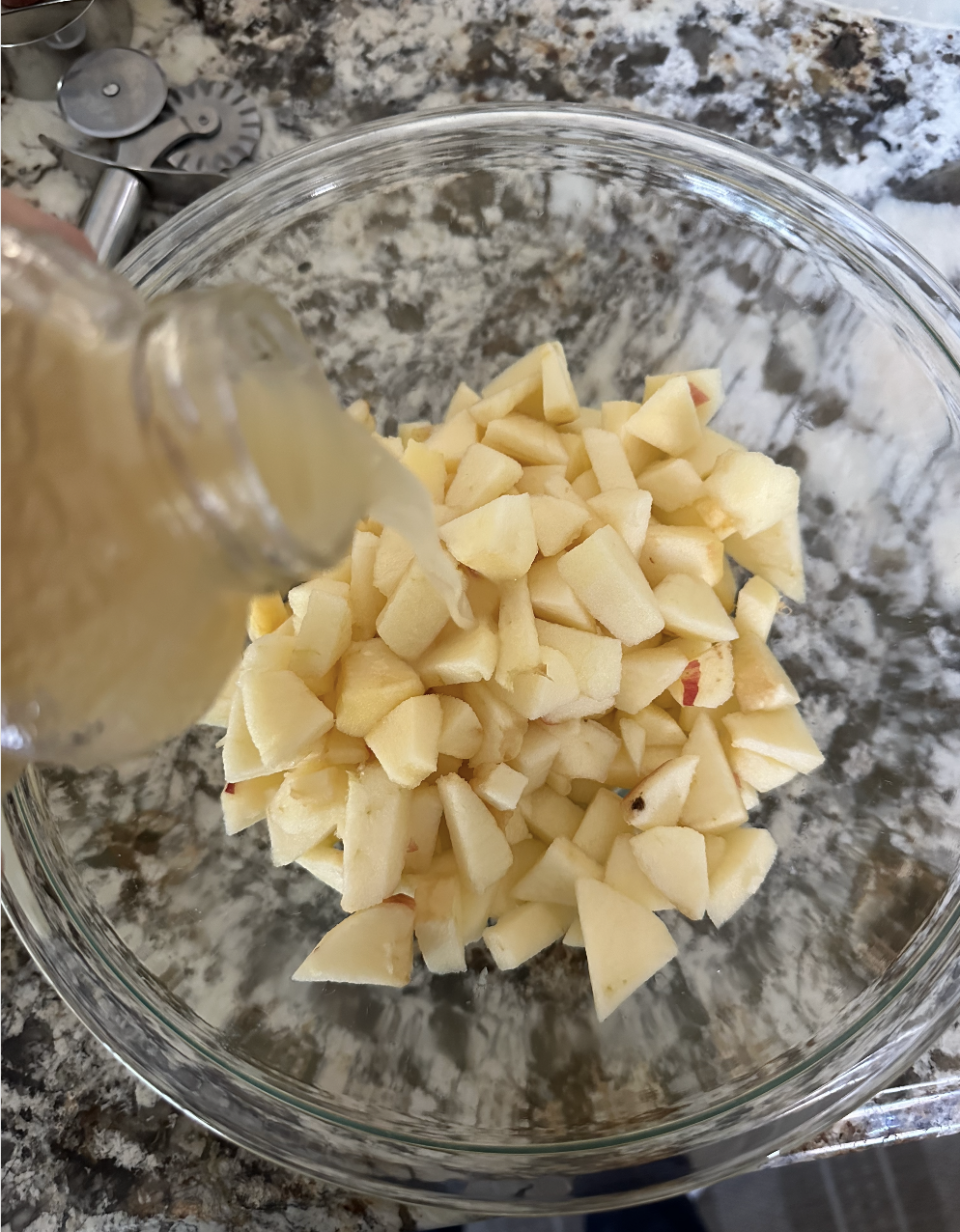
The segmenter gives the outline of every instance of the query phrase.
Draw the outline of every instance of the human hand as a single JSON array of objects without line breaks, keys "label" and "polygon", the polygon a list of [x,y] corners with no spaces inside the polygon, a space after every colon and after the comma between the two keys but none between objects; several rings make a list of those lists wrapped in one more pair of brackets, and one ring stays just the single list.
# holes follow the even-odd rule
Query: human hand
[{"label": "human hand", "polygon": [[86,238],[80,230],[72,225],[41,211],[9,190],[2,189],[2,222],[16,227],[24,231],[43,232],[56,235],[92,260],[96,259],[94,251]]}]

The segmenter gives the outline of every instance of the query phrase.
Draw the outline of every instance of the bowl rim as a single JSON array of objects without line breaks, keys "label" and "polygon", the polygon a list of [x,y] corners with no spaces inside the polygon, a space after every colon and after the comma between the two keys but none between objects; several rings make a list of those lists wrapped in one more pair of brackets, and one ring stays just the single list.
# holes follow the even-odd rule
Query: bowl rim
[{"label": "bowl rim", "polygon": [[[510,130],[540,139],[550,132],[561,138],[575,132],[645,142],[644,156],[685,168],[705,190],[730,184],[756,201],[772,224],[775,217],[804,222],[829,216],[832,246],[871,267],[932,337],[960,379],[960,297],[928,263],[891,230],[859,206],[811,176],[731,138],[708,133],[689,125],[629,111],[589,106],[527,104],[446,109],[374,121],[307,144],[252,167],[181,212],[142,243],[117,267],[148,293],[160,290],[173,265],[208,243],[211,231],[239,213],[260,210],[260,194],[279,181],[293,181],[308,168],[334,179],[311,196],[337,188],[336,165],[379,149],[386,142]],[[717,1167],[713,1180],[803,1140],[827,1125],[908,1064],[936,1036],[960,1002],[960,967],[949,943],[960,944],[959,907],[927,940],[890,991],[857,1017],[857,1022],[803,1061],[725,1104],[656,1128],[586,1140],[501,1147],[408,1136],[307,1106],[271,1084],[257,1083],[260,1093],[331,1127],[355,1131],[363,1138],[470,1158],[589,1157],[614,1147],[642,1147],[693,1125],[708,1126],[730,1108],[742,1108],[837,1055],[865,1025],[889,1016],[891,1004],[937,957],[942,967],[935,991],[948,993],[921,1025],[881,1046],[882,1060],[865,1078],[850,1070],[849,1081],[834,1077],[834,1086],[794,1128],[739,1153],[737,1165]],[[254,1145],[200,1099],[189,1102],[158,1073],[130,1060],[123,1030],[98,1020],[53,962],[40,932],[23,902],[8,877],[5,858],[3,899],[17,932],[54,987],[97,1038],[140,1078],[184,1112],[219,1134],[278,1163],[372,1192],[443,1204],[452,1200],[417,1186],[346,1176],[341,1163],[308,1168],[260,1142]],[[128,984],[128,991],[190,1050],[204,1053],[244,1095],[251,1079],[205,1050],[163,1018]],[[457,1201],[465,1209],[514,1213],[560,1209],[552,1204]],[[688,1187],[682,1180],[629,1192],[629,1200],[651,1200]],[[562,1209],[569,1212],[623,1204],[627,1193],[613,1199],[563,1200]],[[74,916],[74,938],[101,963],[106,957]],[[41,857],[35,870],[47,889],[71,915]],[[960,426],[960,402],[952,383],[947,406]],[[99,967],[92,961],[87,972],[95,978]],[[5,823],[5,848],[12,851]]]}]

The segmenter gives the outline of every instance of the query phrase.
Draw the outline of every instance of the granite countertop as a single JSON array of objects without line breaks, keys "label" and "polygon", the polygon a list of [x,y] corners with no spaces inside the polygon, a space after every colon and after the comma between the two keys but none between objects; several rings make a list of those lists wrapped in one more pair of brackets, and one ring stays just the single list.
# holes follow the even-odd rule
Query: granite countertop
[{"label": "granite countertop", "polygon": [[[158,58],[172,83],[184,84],[198,76],[236,79],[255,99],[265,120],[258,160],[357,122],[407,111],[498,100],[591,101],[669,116],[738,137],[804,168],[860,201],[917,247],[960,287],[960,32],[905,26],[778,0],[603,0],[531,0],[519,6],[500,0],[404,0],[378,5],[359,0],[182,0],[135,0],[134,44]],[[3,944],[3,1230],[123,1230],[177,1227],[341,1230],[434,1227],[457,1221],[455,1215],[351,1197],[266,1164],[205,1132],[137,1082],[89,1037],[43,980],[4,921]],[[960,1132],[960,1027],[959,1021],[895,1084],[791,1158],[807,1158],[922,1134]],[[53,104],[3,97],[3,182],[54,214],[77,220],[87,192],[41,144],[39,133],[73,142]],[[143,220],[149,228],[163,219],[154,209]]]}]

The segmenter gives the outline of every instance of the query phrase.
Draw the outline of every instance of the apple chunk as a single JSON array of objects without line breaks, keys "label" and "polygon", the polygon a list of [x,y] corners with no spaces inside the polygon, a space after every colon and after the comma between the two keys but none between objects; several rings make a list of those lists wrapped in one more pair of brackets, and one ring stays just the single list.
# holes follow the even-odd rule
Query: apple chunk
[{"label": "apple chunk", "polygon": [[735,450],[722,455],[704,484],[706,495],[714,498],[733,520],[737,532],[745,541],[774,525],[797,508],[799,497],[799,476],[792,468],[781,466],[762,453]]},{"label": "apple chunk", "polygon": [[282,784],[284,776],[281,772],[271,775],[234,783],[229,783],[221,795],[221,806],[223,811],[226,833],[231,836],[262,820],[266,817],[268,805]]},{"label": "apple chunk", "polygon": [[644,395],[647,399],[667,382],[675,377],[681,377],[687,380],[700,422],[705,425],[712,418],[724,400],[722,376],[719,368],[689,370],[681,373],[648,375],[645,381]]},{"label": "apple chunk", "polygon": [[732,654],[736,697],[741,711],[771,710],[799,703],[799,696],[790,679],[764,641],[754,633],[744,630],[734,644]]},{"label": "apple chunk", "polygon": [[510,909],[498,919],[497,923],[484,931],[483,939],[500,970],[511,970],[521,965],[562,937],[572,922],[573,913],[569,908],[543,902],[525,902]]},{"label": "apple chunk", "polygon": [[617,708],[625,713],[634,714],[650,704],[677,680],[689,661],[689,656],[684,650],[670,644],[658,647],[629,650],[623,655],[620,688],[616,701]]},{"label": "apple chunk", "polygon": [[436,771],[442,720],[441,700],[433,694],[405,699],[367,733],[366,742],[394,784],[406,788],[416,788],[425,778]]},{"label": "apple chunk", "polygon": [[677,826],[688,796],[700,758],[695,755],[681,755],[666,762],[643,780],[637,786],[622,802],[622,813],[630,825],[641,831],[660,826]]},{"label": "apple chunk", "polygon": [[823,763],[824,758],[795,706],[787,706],[780,709],[727,715],[723,720],[734,748],[739,748],[758,753],[791,767],[802,773],[809,773]]},{"label": "apple chunk", "polygon": [[725,843],[722,855],[710,874],[707,912],[715,926],[720,927],[759,889],[775,859],[777,851],[776,843],[768,831],[746,827],[725,835]]},{"label": "apple chunk", "polygon": [[483,736],[481,725],[473,709],[464,701],[455,697],[439,695],[442,717],[438,748],[438,753],[461,759],[469,759],[477,753],[481,745]]},{"label": "apple chunk", "polygon": [[592,859],[602,864],[607,861],[615,838],[628,832],[624,821],[621,799],[613,792],[601,787],[590,803],[573,838],[573,843]]},{"label": "apple chunk", "polygon": [[333,726],[333,714],[291,670],[282,671],[244,672],[240,678],[240,690],[247,727],[268,771],[281,769],[291,764],[306,751],[309,745]]},{"label": "apple chunk", "polygon": [[456,774],[441,776],[437,783],[444,809],[444,813],[459,868],[473,887],[479,891],[495,883],[509,868],[513,860],[511,848],[492,814],[468,784]]},{"label": "apple chunk", "polygon": [[664,578],[652,592],[667,630],[680,636],[700,637],[712,642],[732,641],[738,636],[736,629],[711,587],[701,579],[682,574],[671,574]]},{"label": "apple chunk", "polygon": [[418,563],[412,562],[376,620],[376,630],[383,642],[396,654],[409,661],[418,659],[434,641],[448,621],[448,609],[445,601],[424,574]]},{"label": "apple chunk", "polygon": [[539,550],[543,557],[553,557],[570,545],[579,535],[589,518],[588,511],[569,501],[545,494],[536,494],[530,496],[531,508]]},{"label": "apple chunk", "polygon": [[462,459],[446,493],[446,504],[459,514],[469,512],[510,491],[524,472],[522,466],[513,459],[481,443],[470,447]]},{"label": "apple chunk", "polygon": [[632,850],[630,835],[622,834],[615,838],[604,870],[604,881],[612,888],[652,911],[673,910],[675,905],[657,889],[641,869]]},{"label": "apple chunk", "polygon": [[710,587],[718,585],[722,579],[724,554],[722,542],[706,527],[651,524],[639,555],[639,561],[647,579],[654,586],[670,574],[681,573],[700,578]]},{"label": "apple chunk", "polygon": [[625,431],[671,455],[680,455],[693,448],[699,441],[702,429],[688,382],[683,377],[671,377],[645,401],[640,408],[624,425]]},{"label": "apple chunk", "polygon": [[441,634],[417,664],[417,669],[424,684],[430,687],[468,683],[489,680],[494,675],[499,653],[499,638],[488,619],[480,619],[474,629],[464,630],[454,627]]},{"label": "apple chunk", "polygon": [[720,832],[734,828],[746,822],[747,816],[735,778],[726,757],[713,719],[705,710],[696,719],[684,749],[684,756],[698,756],[699,760],[691,788],[681,812],[680,823],[705,833]]},{"label": "apple chunk", "polygon": [[661,827],[646,830],[631,840],[631,847],[641,869],[655,886],[686,916],[693,920],[701,920],[706,910],[709,890],[704,836],[694,830],[679,826]]},{"label": "apple chunk", "polygon": [[336,710],[336,727],[346,735],[364,737],[387,714],[404,700],[424,693],[424,686],[416,672],[377,637],[351,646],[341,659]]},{"label": "apple chunk", "polygon": [[763,641],[767,640],[774,619],[779,608],[780,596],[775,587],[761,577],[752,577],[746,582],[737,595],[736,610],[734,620],[736,628],[741,635],[747,632],[753,633]]},{"label": "apple chunk", "polygon": [[415,900],[414,931],[425,965],[433,974],[445,974],[467,970],[461,936],[461,890],[457,876],[422,879],[416,887]]},{"label": "apple chunk", "polygon": [[328,932],[291,977],[298,981],[328,981],[401,987],[408,983],[412,969],[414,917],[413,904],[409,901],[404,903],[382,903],[351,915]]},{"label": "apple chunk", "polygon": [[625,645],[634,646],[650,638],[665,626],[650,587],[625,542],[611,527],[605,526],[558,559],[558,565],[561,575],[590,613]]},{"label": "apple chunk", "polygon": [[652,501],[649,493],[638,489],[617,488],[605,491],[587,501],[588,506],[601,521],[616,530],[634,556],[638,557],[647,537]]},{"label": "apple chunk", "polygon": [[[669,687],[669,692],[682,706],[714,709],[726,703],[733,695],[735,684],[734,670],[736,659],[736,649],[732,652],[728,641],[715,644],[688,662],[679,679]],[[740,647],[739,638],[734,647]]]},{"label": "apple chunk", "polygon": [[746,539],[735,533],[726,539],[724,545],[728,554],[740,565],[763,578],[790,598],[800,602],[805,598],[805,588],[801,541],[797,513],[793,511],[769,528]]},{"label": "apple chunk", "polygon": [[524,577],[538,552],[537,541],[529,494],[501,496],[480,508],[456,518],[441,527],[439,533],[454,557],[462,564],[497,582]]},{"label": "apple chunk", "polygon": [[598,862],[592,859],[569,839],[561,837],[552,842],[539,862],[514,886],[513,893],[518,900],[542,901],[571,906],[576,906],[575,884],[579,878],[590,877],[599,879],[603,877],[603,868]]},{"label": "apple chunk", "polygon": [[729,753],[730,764],[739,779],[759,792],[772,790],[795,778],[798,771],[794,768],[758,753],[745,749],[731,747]]},{"label": "apple chunk", "polygon": [[648,909],[600,881],[586,878],[577,883],[577,908],[585,945],[588,967],[597,1015],[601,1023],[630,995],[677,954],[677,947],[665,925]]},{"label": "apple chunk", "polygon": [[410,835],[410,793],[392,784],[383,768],[371,762],[359,776],[350,776],[343,833],[344,869],[343,911],[352,912],[380,903],[395,892],[401,878]]}]

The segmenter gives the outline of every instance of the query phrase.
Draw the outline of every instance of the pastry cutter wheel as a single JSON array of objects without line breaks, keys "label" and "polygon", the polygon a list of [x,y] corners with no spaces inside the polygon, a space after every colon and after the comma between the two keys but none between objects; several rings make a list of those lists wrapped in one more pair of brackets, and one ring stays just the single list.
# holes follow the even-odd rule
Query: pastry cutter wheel
[{"label": "pastry cutter wheel", "polygon": [[81,225],[102,264],[115,265],[128,245],[147,195],[169,204],[184,205],[225,181],[225,174],[253,152],[261,131],[260,117],[254,104],[236,85],[200,79],[185,87],[168,87],[160,66],[143,52],[114,48],[95,51],[78,59],[63,77],[58,88],[58,105],[67,123],[88,137],[116,141],[112,158],[66,147],[44,136],[42,142],[61,157],[66,168],[96,184]]}]

